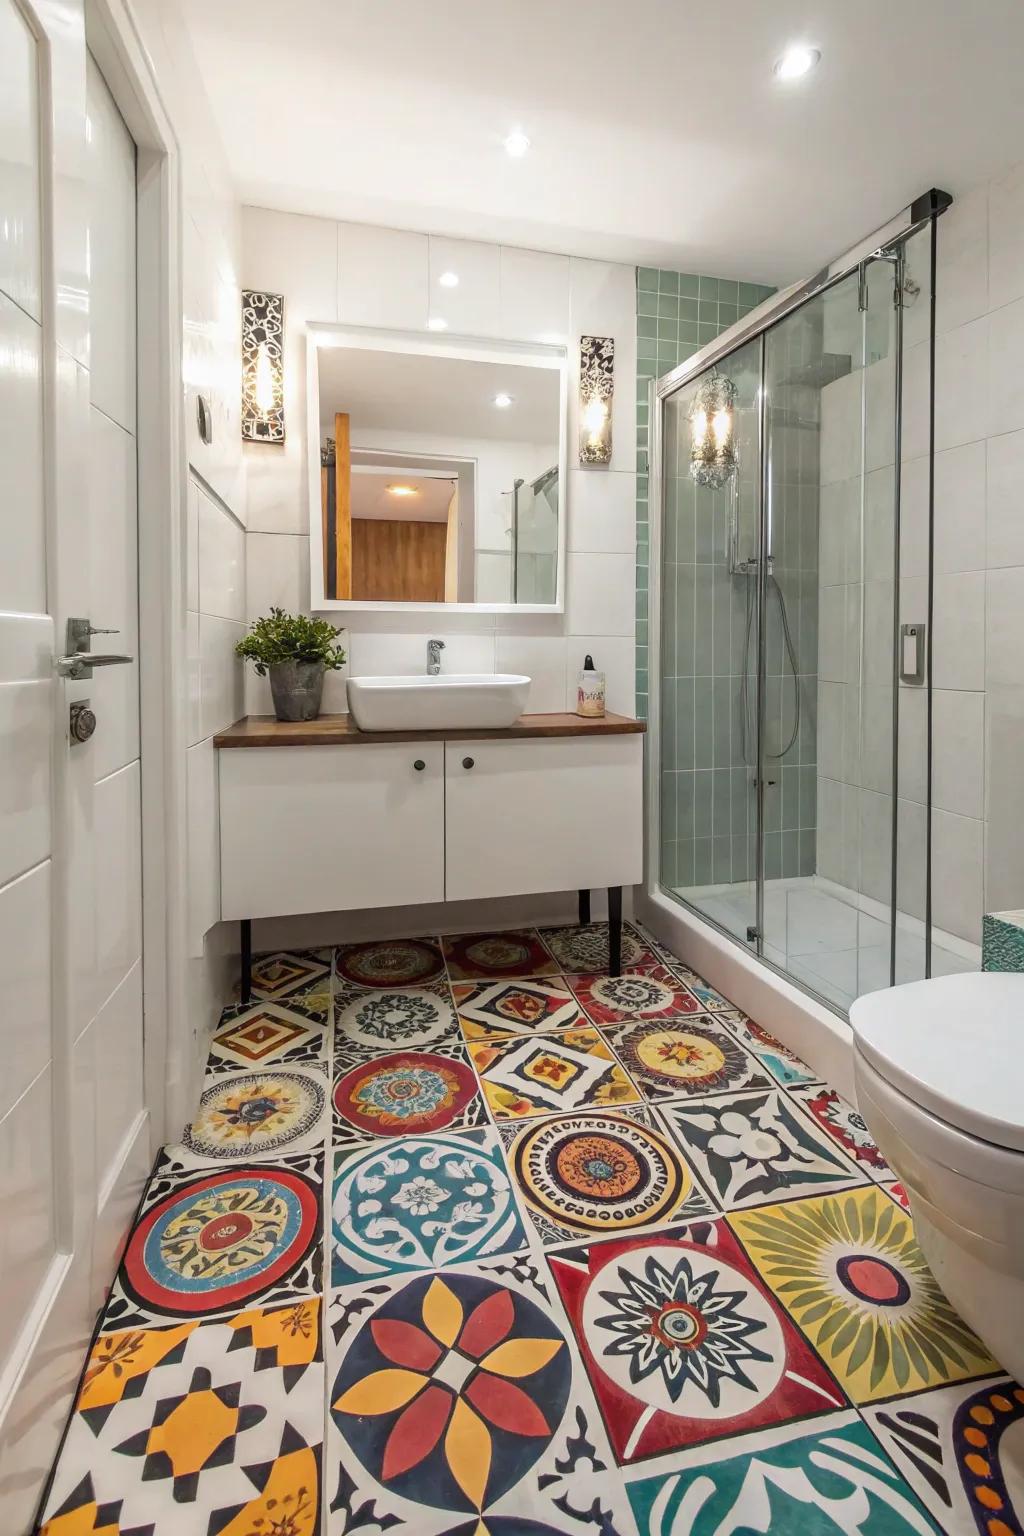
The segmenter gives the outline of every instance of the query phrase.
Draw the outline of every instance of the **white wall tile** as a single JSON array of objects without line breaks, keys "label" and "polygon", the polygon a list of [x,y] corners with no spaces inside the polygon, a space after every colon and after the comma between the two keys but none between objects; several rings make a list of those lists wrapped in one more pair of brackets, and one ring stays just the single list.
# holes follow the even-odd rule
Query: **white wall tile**
[{"label": "white wall tile", "polygon": [[986,695],[986,792],[985,911],[1017,910],[1024,905],[1024,818],[1021,814],[1021,765],[1024,761],[1024,684],[1006,688],[989,686]]},{"label": "white wall tile", "polygon": [[630,716],[634,715],[636,703],[635,652],[632,638],[607,635],[572,635],[567,643],[566,694],[565,708],[569,711],[576,711],[578,676],[587,654],[592,655],[596,669],[606,674],[606,709],[610,712]]},{"label": "white wall tile", "polygon": [[[989,307],[989,252],[988,187],[983,185],[957,197],[938,222],[936,300],[936,322],[938,332],[945,332],[985,314]],[[925,293],[922,294],[914,308],[926,309]]]},{"label": "white wall tile", "polygon": [[982,821],[952,814],[936,809],[932,818],[932,870],[933,922],[937,927],[974,943],[980,943],[983,906],[983,867],[984,825]]},{"label": "white wall tile", "polygon": [[203,739],[227,728],[244,714],[244,682],[241,660],[234,655],[234,647],[245,632],[245,626],[218,617],[199,615],[201,670],[201,731]]},{"label": "white wall tile", "polygon": [[[448,239],[433,235],[428,237],[428,308],[430,316],[444,319],[449,332],[471,336],[492,336],[501,334],[501,303],[500,248],[494,244]],[[458,277],[457,287],[443,286],[439,280],[445,273]]]},{"label": "white wall tile", "polygon": [[101,1007],[141,955],[141,815],[140,766],[137,760],[97,783],[94,791],[93,826],[96,853],[95,872],[96,953],[95,958],[96,996]]},{"label": "white wall tile", "polygon": [[[936,688],[974,691],[983,689],[985,674],[985,572],[935,575],[934,588],[933,683]],[[922,610],[916,614],[903,613],[903,622],[921,618]]]},{"label": "white wall tile", "polygon": [[4,548],[0,568],[0,608],[23,613],[46,611],[46,590],[44,540],[43,459],[41,367],[41,334],[39,325],[0,292],[0,462],[3,466],[5,504],[9,510],[4,519]]},{"label": "white wall tile", "polygon": [[186,616],[187,680],[188,696],[188,738],[190,746],[202,738],[202,690],[200,632],[200,618],[198,612],[189,611]]},{"label": "white wall tile", "polygon": [[191,747],[187,755],[188,852],[188,939],[191,955],[202,956],[205,934],[220,920],[220,899],[218,773],[218,756],[210,738]]},{"label": "white wall tile", "polygon": [[932,739],[933,745],[933,805],[940,809],[979,820],[984,813],[985,694],[981,693],[957,692],[935,689],[933,693]]},{"label": "white wall tile", "polygon": [[630,471],[570,469],[568,477],[568,548],[575,552],[598,552],[636,554],[636,474]]},{"label": "white wall tile", "polygon": [[48,860],[0,888],[0,956],[5,982],[5,1004],[0,1016],[0,1050],[3,1062],[3,1073],[0,1079],[0,1121],[48,1064],[53,1048],[51,1029],[51,937],[52,931],[51,864]]},{"label": "white wall tile", "polygon": [[822,485],[849,480],[860,473],[860,401],[861,383],[859,374],[851,373],[837,379],[823,388],[820,395],[820,472]]},{"label": "white wall tile", "polygon": [[[923,920],[926,907],[926,872],[927,814],[925,805],[900,799],[897,808],[898,825],[897,864],[897,903],[899,911]],[[883,893],[877,898],[891,904],[891,893]]]},{"label": "white wall tile", "polygon": [[990,184],[989,195],[989,304],[994,310],[1024,296],[1024,160],[1013,167],[1006,175]]},{"label": "white wall tile", "polygon": [[936,572],[947,573],[981,570],[985,568],[986,444],[982,439],[935,455],[934,558]]},{"label": "white wall tile", "polygon": [[[434,629],[424,627],[417,633],[354,633],[350,634],[348,669],[349,676],[364,676],[421,673],[426,671],[427,641],[437,633]],[[450,673],[489,673],[495,671],[495,637],[493,631],[479,634],[447,634],[441,658],[443,671]],[[418,615],[418,622],[423,625],[423,615]]]},{"label": "white wall tile", "polygon": [[242,527],[208,496],[199,492],[199,612],[243,622],[246,617],[246,534]]},{"label": "white wall tile", "polygon": [[[900,687],[899,706],[899,734],[898,793],[903,799],[924,805],[927,800],[927,743],[928,721],[927,716],[928,696],[925,687],[905,685]],[[954,699],[974,697],[968,694],[953,693],[942,695]],[[889,781],[891,785],[891,727],[889,734],[890,748]],[[933,690],[933,697],[938,697],[940,690]],[[891,710],[891,692],[889,696]]]},{"label": "white wall tile", "polygon": [[427,236],[406,231],[343,223],[338,225],[338,318],[343,323],[406,329],[424,329],[428,316],[428,253]]},{"label": "white wall tile", "polygon": [[7,1206],[18,1217],[0,1223],[0,1271],[4,1276],[4,1306],[0,1315],[0,1358],[7,1359],[28,1309],[35,1300],[55,1248],[52,1214],[53,1085],[49,1068],[40,1074],[0,1124],[0,1183]]},{"label": "white wall tile", "polygon": [[526,674],[532,679],[526,710],[532,713],[560,712],[566,707],[566,667],[567,645],[564,636],[505,634],[498,632],[495,643],[495,671]]},{"label": "white wall tile", "polygon": [[[936,347],[935,443],[937,451],[982,439],[991,431],[997,408],[994,391],[990,410],[990,372],[988,359],[989,319],[985,315],[938,337]],[[911,457],[911,445],[905,445],[905,453]],[[993,325],[993,338],[1001,327]],[[927,452],[927,441],[921,450]]]},{"label": "white wall tile", "polygon": [[929,462],[927,458],[918,458],[902,464],[901,473],[900,542],[900,570],[903,577],[924,577],[927,573],[929,557],[928,499],[929,487]]},{"label": "white wall tile", "polygon": [[987,495],[986,562],[989,567],[1005,567],[1024,564],[1024,430],[988,439],[987,447]]},{"label": "white wall tile", "polygon": [[599,634],[633,636],[635,629],[635,559],[625,554],[572,553],[567,556],[568,595],[567,600],[567,627],[570,634],[590,635]]},{"label": "white wall tile", "polygon": [[48,617],[0,613],[0,740],[5,744],[0,760],[0,885],[33,866],[49,854],[51,846],[51,794],[50,749],[53,692],[52,663],[54,638],[52,621]]},{"label": "white wall tile", "polygon": [[569,447],[570,463],[578,464],[579,340],[585,334],[613,337],[615,342],[611,470],[632,470],[636,464],[635,422],[636,338],[636,271],[632,266],[570,258],[570,418]]},{"label": "white wall tile", "polygon": [[985,623],[987,627],[984,680],[987,687],[1008,688],[1019,686],[1021,681],[1021,665],[1024,654],[1024,567],[990,570],[987,576]]},{"label": "white wall tile", "polygon": [[502,246],[500,250],[500,332],[507,339],[555,344],[568,342],[570,326],[569,283],[570,259],[566,256]]},{"label": "white wall tile", "polygon": [[264,616],[272,606],[279,606],[290,612],[309,613],[309,538],[291,535],[251,533],[246,538],[247,568],[247,604],[250,617]]},{"label": "white wall tile", "polygon": [[994,435],[1024,429],[1024,369],[1020,366],[1024,353],[1024,299],[1020,299],[997,312],[991,319],[990,350],[990,401],[984,430],[971,434],[977,436]]},{"label": "white wall tile", "polygon": [[196,481],[190,476],[187,491],[186,557],[186,609],[198,613],[199,609],[199,504],[200,490]]},{"label": "white wall tile", "polygon": [[136,190],[134,145],[91,54],[87,60],[88,117],[90,122],[88,201],[90,268],[90,389],[92,403],[124,428],[134,432],[136,417],[136,238]]},{"label": "white wall tile", "polygon": [[17,6],[8,4],[0,8],[0,99],[4,104],[3,129],[3,155],[0,164],[0,205],[5,213],[0,224],[0,289],[37,320],[41,320],[40,279],[39,103],[38,98],[39,63],[36,42]]}]

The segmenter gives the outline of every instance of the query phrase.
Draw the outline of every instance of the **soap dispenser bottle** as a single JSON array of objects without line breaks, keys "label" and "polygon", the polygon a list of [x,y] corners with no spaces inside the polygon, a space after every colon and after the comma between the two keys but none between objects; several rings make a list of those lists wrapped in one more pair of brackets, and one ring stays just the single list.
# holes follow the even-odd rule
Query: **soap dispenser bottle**
[{"label": "soap dispenser bottle", "polygon": [[605,674],[596,670],[591,656],[587,654],[585,658],[583,668],[578,676],[577,705],[576,713],[583,717],[603,717],[605,713]]}]

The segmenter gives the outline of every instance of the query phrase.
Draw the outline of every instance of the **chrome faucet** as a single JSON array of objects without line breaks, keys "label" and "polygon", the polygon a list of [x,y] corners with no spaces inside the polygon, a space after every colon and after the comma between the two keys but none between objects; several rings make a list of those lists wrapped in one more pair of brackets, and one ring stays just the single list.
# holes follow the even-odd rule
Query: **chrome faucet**
[{"label": "chrome faucet", "polygon": [[440,675],[441,670],[441,660],[440,653],[445,647],[445,641],[438,639],[429,639],[427,643],[427,675],[432,676]]}]

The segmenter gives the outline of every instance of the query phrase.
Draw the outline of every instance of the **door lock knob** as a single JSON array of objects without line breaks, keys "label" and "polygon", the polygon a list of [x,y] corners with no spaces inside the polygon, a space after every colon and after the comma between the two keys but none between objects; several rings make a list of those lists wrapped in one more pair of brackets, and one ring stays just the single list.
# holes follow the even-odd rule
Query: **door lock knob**
[{"label": "door lock knob", "polygon": [[95,732],[97,722],[95,714],[89,705],[88,701],[78,701],[71,704],[70,709],[70,734],[73,742],[83,743],[89,740]]}]

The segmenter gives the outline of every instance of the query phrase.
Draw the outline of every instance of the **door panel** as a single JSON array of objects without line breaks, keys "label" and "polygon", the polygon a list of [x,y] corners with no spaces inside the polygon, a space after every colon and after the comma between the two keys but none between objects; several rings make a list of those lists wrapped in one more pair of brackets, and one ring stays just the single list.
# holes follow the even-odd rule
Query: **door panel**
[{"label": "door panel", "polygon": [[41,356],[42,336],[40,324],[18,308],[6,294],[0,292],[0,462],[3,466],[5,508],[3,558],[0,562],[0,608],[25,613],[46,611],[46,593],[43,492]]},{"label": "door panel", "polygon": [[90,347],[90,392],[92,405],[133,435],[136,429],[136,218],[135,147],[107,87],[92,57],[88,56],[87,101],[89,157]]}]

